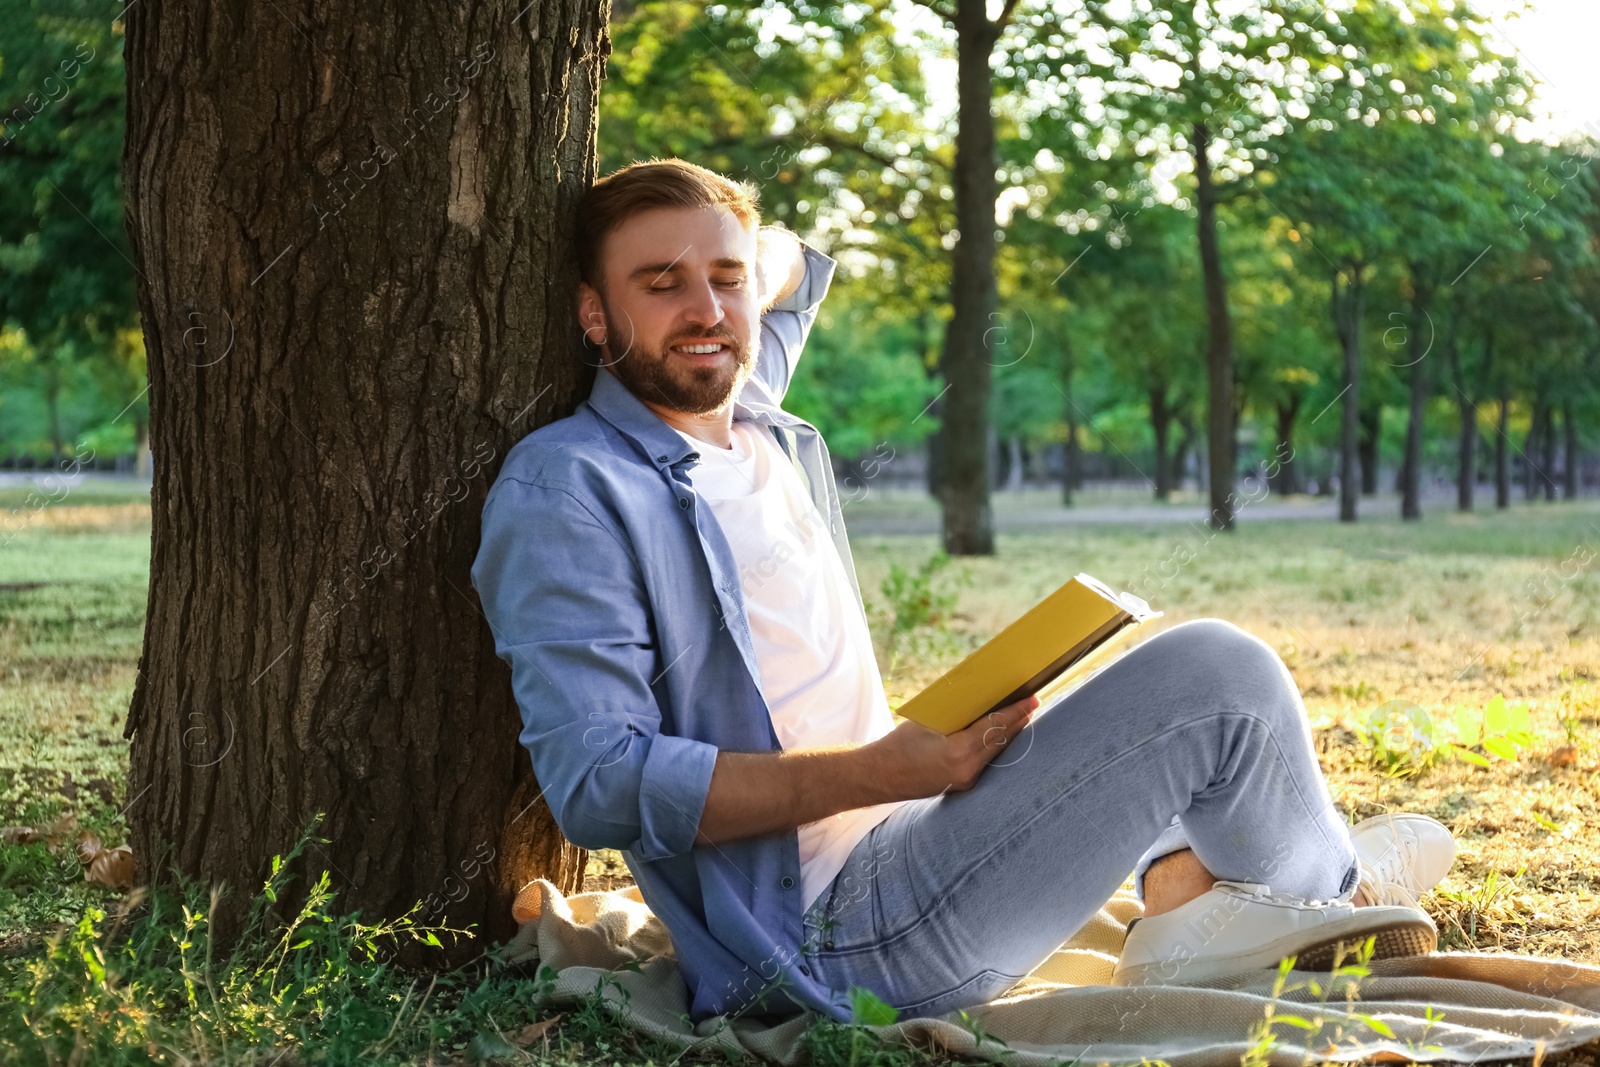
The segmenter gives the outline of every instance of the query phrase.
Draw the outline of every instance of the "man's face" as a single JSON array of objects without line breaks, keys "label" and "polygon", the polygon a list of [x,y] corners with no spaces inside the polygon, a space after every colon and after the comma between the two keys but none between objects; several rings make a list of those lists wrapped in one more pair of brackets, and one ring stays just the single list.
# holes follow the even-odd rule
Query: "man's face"
[{"label": "man's face", "polygon": [[756,363],[759,315],[755,270],[757,236],[724,207],[653,209],[631,217],[605,239],[599,260],[606,296],[584,283],[579,290],[580,325],[593,343],[600,341],[603,326],[602,364],[644,402],[695,416],[720,410],[736,395]]}]

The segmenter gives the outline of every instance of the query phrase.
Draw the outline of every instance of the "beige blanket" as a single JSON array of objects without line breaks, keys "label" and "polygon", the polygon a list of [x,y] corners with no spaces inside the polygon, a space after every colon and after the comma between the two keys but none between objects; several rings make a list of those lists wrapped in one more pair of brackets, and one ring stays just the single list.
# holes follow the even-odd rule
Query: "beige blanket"
[{"label": "beige blanket", "polygon": [[[1327,976],[1290,971],[1288,984],[1273,995],[1280,976],[1264,972],[1203,987],[1120,988],[1106,985],[1129,920],[1140,913],[1138,900],[1123,892],[1005,997],[967,1012],[975,1027],[954,1015],[872,1028],[881,1038],[954,1054],[1005,1059],[1009,1065],[1162,1061],[1177,1067],[1236,1065],[1249,1050],[1273,1065],[1352,1060],[1465,1062],[1525,1059],[1536,1063],[1548,1055],[1600,1039],[1600,967],[1522,956],[1458,953],[1372,963],[1370,976],[1330,983]],[[738,1049],[783,1065],[802,1062],[801,1036],[810,1020],[798,1015],[776,1026],[755,1018],[715,1018],[690,1027],[686,988],[677,969],[667,933],[634,889],[580,894],[566,899],[548,881],[531,882],[518,900],[518,914],[533,914],[508,946],[509,962],[544,964],[558,971],[553,1001],[566,1004],[600,991],[633,1029],[677,1044]]]}]

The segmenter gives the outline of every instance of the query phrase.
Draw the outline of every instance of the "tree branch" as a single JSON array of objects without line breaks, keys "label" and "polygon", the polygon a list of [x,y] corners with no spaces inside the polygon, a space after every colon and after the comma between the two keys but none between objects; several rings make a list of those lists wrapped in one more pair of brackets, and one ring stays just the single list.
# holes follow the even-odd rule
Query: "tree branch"
[{"label": "tree branch", "polygon": [[[911,1],[932,11],[943,19],[951,26],[955,26],[955,18],[954,14],[937,5],[934,0],[913,0]],[[1008,3],[1014,3],[1016,0],[1008,0]]]},{"label": "tree branch", "polygon": [[1018,5],[1019,0],[1006,0],[1003,9],[992,25],[996,38],[1004,30]]}]

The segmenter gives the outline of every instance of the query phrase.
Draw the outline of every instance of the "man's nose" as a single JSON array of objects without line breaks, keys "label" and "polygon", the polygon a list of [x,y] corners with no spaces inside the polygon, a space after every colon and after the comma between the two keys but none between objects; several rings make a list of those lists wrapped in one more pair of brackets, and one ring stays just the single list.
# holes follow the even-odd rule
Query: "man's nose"
[{"label": "man's nose", "polygon": [[714,325],[722,320],[725,316],[723,297],[706,279],[688,285],[688,297],[685,316],[692,322],[707,326]]}]

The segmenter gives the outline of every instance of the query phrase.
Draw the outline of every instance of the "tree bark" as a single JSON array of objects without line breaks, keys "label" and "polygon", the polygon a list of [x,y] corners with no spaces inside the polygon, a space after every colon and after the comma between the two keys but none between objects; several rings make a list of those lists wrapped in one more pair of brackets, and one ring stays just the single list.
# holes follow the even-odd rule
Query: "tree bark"
[{"label": "tree bark", "polygon": [[1204,122],[1197,122],[1192,132],[1194,162],[1197,190],[1198,230],[1207,319],[1207,407],[1210,525],[1217,530],[1233,530],[1236,450],[1234,408],[1234,355],[1225,276],[1221,266],[1216,217],[1217,195],[1208,154],[1212,133]]},{"label": "tree bark", "polygon": [[1363,264],[1355,263],[1342,272],[1336,269],[1331,278],[1332,314],[1342,353],[1341,427],[1339,469],[1340,522],[1356,522],[1358,517],[1358,482],[1364,475],[1365,463],[1358,469],[1358,456],[1361,446],[1361,360],[1360,337],[1364,299]]},{"label": "tree bark", "polygon": [[[128,819],[141,882],[170,881],[169,869],[233,890],[209,923],[229,939],[270,868],[321,817],[303,872],[276,906],[292,912],[319,874],[328,873],[341,910],[392,918],[424,901],[423,918],[500,939],[515,930],[509,905],[520,886],[540,875],[569,891],[580,887],[585,853],[563,842],[538,794],[508,679],[470,585],[482,500],[509,445],[580,401],[592,376],[572,355],[573,214],[595,171],[596,101],[608,51],[604,6],[566,0],[386,12],[341,1],[295,13],[202,1],[199,5],[137,4],[127,14],[128,119],[123,164],[149,372],[154,478],[151,572],[144,648],[125,731],[132,740]],[[415,961],[456,963],[483,947],[462,939]]]},{"label": "tree bark", "polygon": [[996,178],[997,162],[990,59],[999,30],[988,18],[985,0],[958,0],[954,22],[957,30],[958,123],[954,177],[958,240],[953,252],[951,291],[953,311],[942,361],[946,381],[942,497],[942,544],[949,555],[992,555],[994,551],[987,442],[992,366],[984,341],[998,302],[994,272]]}]

